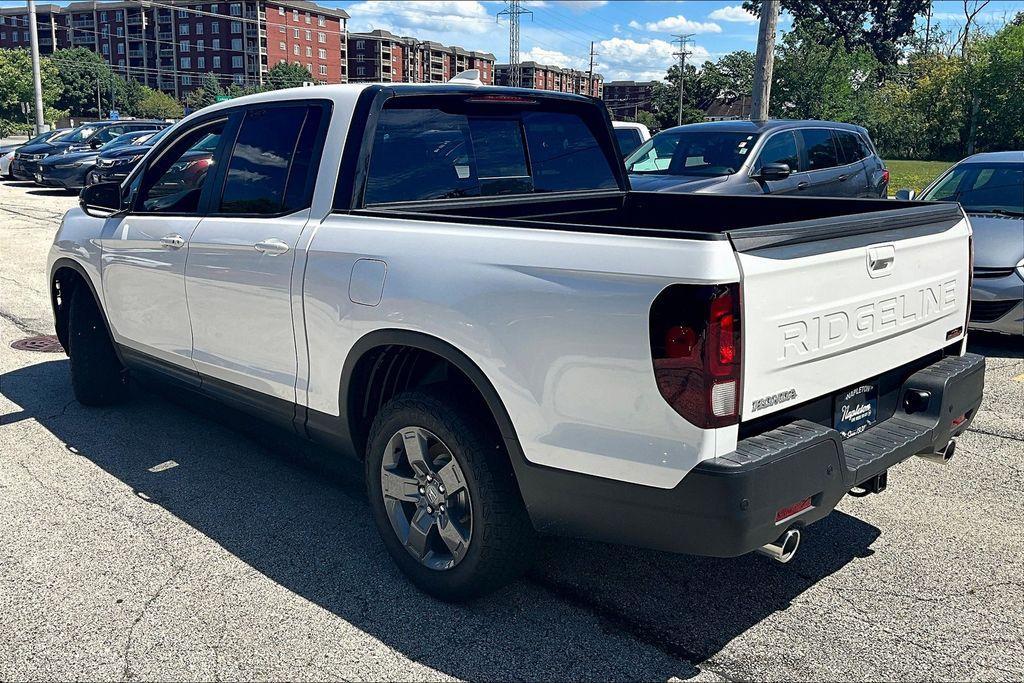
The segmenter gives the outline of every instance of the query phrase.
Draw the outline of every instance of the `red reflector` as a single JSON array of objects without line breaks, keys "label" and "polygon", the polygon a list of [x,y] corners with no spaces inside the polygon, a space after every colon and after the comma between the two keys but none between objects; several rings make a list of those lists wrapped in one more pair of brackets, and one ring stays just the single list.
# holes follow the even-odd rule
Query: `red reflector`
[{"label": "red reflector", "polygon": [[963,414],[958,417],[952,420],[951,425],[954,428],[959,426],[965,422],[967,418],[967,414]]},{"label": "red reflector", "polygon": [[807,498],[792,505],[782,508],[778,510],[775,517],[775,521],[779,522],[795,515],[811,507],[811,498]]},{"label": "red reflector", "polygon": [[882,171],[882,179],[883,183],[888,183],[890,179],[890,173],[888,169]]}]

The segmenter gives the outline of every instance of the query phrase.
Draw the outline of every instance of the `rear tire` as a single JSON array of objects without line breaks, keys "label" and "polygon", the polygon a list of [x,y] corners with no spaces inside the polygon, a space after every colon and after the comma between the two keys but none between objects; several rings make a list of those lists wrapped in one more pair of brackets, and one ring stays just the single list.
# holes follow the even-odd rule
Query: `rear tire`
[{"label": "rear tire", "polygon": [[[387,550],[402,571],[419,589],[441,600],[456,602],[470,600],[493,591],[517,578],[529,565],[533,554],[534,534],[501,438],[489,421],[435,393],[418,391],[400,395],[385,405],[371,427],[365,460],[367,485],[372,514]],[[386,496],[383,481],[386,477],[390,496]],[[418,528],[423,536],[412,533]]]},{"label": "rear tire", "polygon": [[95,301],[85,285],[80,283],[72,292],[69,314],[68,333],[71,376],[73,390],[76,400],[87,406],[105,406],[123,402],[128,396],[128,375],[117,356],[108,331]]}]

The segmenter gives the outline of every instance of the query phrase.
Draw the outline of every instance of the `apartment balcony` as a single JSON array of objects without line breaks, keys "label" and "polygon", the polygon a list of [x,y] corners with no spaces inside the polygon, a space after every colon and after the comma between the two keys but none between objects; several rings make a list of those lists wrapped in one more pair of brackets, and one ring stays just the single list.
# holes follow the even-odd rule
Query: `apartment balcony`
[{"label": "apartment balcony", "polygon": [[141,59],[144,55],[144,50],[129,50],[128,55],[131,58],[136,58]]},{"label": "apartment balcony", "polygon": [[159,56],[162,58],[173,58],[174,54],[173,48],[161,48],[159,51]]},{"label": "apartment balcony", "polygon": [[74,34],[72,37],[72,45],[95,45],[95,36],[88,34]]},{"label": "apartment balcony", "polygon": [[127,25],[131,26],[135,25],[140,26],[144,23],[142,15],[130,15],[127,19]]},{"label": "apartment balcony", "polygon": [[159,32],[157,35],[158,40],[163,41],[173,41],[174,37],[172,32]]},{"label": "apartment balcony", "polygon": [[72,27],[74,28],[93,29],[95,25],[91,19],[86,20],[76,20],[72,21]]}]

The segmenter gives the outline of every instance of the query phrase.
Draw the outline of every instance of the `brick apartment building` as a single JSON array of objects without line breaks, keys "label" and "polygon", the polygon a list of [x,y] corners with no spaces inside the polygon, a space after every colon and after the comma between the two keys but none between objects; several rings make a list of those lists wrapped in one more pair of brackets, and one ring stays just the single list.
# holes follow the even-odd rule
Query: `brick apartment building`
[{"label": "brick apartment building", "polygon": [[639,111],[651,111],[655,81],[640,82],[622,80],[624,81],[610,81],[604,84],[604,90],[603,99],[610,112],[615,116],[620,118],[625,117],[635,118]]},{"label": "brick apartment building", "polygon": [[[42,54],[49,54],[59,48],[86,47],[102,55],[118,74],[181,97],[199,84],[204,73],[216,73],[224,84],[256,85],[264,83],[270,66],[283,61],[299,63],[309,69],[314,79],[327,84],[347,81],[347,12],[328,8],[303,0],[239,0],[218,2],[167,0],[148,6],[136,2],[92,0],[65,5],[37,5],[37,24]],[[0,7],[0,48],[28,48],[29,42],[27,13],[23,7]]]},{"label": "brick apartment building", "polygon": [[[603,77],[596,73],[589,77],[587,72],[572,69],[540,64],[533,61],[521,62],[522,88],[542,89],[587,95],[601,99],[603,91]],[[495,68],[495,81],[498,85],[511,86],[511,66],[507,64],[498,64]]]},{"label": "brick apartment building", "polygon": [[490,84],[494,82],[494,54],[466,50],[460,47],[449,47],[433,41],[423,41],[409,36],[399,36],[385,30],[378,29],[365,33],[350,33],[348,39],[349,80],[356,82],[445,82],[460,72],[469,69],[480,69],[482,83]]}]

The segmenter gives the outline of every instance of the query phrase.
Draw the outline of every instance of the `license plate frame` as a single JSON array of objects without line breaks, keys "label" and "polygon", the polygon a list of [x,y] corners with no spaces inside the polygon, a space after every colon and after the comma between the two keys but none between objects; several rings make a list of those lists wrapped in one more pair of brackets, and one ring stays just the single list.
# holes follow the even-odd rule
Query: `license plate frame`
[{"label": "license plate frame", "polygon": [[846,439],[861,433],[878,422],[878,384],[874,382],[869,382],[841,392],[834,397],[833,426],[845,440]]}]

